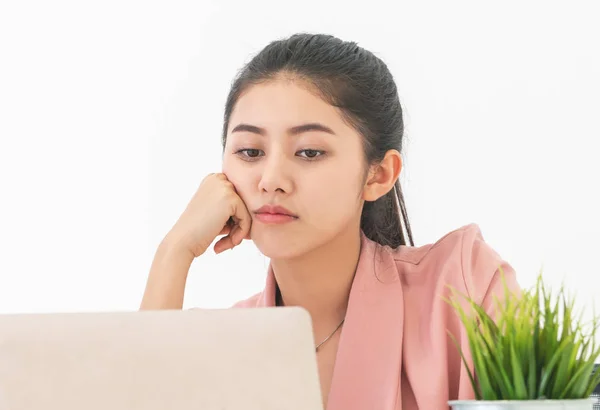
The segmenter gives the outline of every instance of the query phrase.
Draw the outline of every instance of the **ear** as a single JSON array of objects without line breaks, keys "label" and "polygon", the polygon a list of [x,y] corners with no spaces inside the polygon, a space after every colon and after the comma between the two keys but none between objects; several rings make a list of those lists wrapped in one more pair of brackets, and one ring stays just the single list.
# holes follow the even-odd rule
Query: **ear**
[{"label": "ear", "polygon": [[388,150],[381,162],[370,167],[363,191],[363,199],[366,201],[374,201],[385,195],[392,189],[400,174],[402,167],[402,159],[400,153],[396,150]]}]

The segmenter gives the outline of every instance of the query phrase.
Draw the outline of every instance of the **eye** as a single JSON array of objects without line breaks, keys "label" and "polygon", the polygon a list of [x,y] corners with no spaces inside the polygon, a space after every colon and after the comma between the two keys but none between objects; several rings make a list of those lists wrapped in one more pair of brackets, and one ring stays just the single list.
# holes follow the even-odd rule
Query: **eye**
[{"label": "eye", "polygon": [[320,150],[309,149],[305,149],[298,152],[299,153],[297,154],[306,159],[312,160],[316,158],[325,154],[325,152]]},{"label": "eye", "polygon": [[253,160],[264,154],[265,153],[258,149],[241,149],[237,151],[234,153],[243,158],[241,159],[248,160]]}]

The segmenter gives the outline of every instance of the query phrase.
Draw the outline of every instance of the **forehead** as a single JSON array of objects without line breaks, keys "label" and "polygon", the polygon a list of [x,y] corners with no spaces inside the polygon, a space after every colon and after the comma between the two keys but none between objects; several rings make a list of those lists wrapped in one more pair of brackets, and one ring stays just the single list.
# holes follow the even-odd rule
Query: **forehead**
[{"label": "forehead", "polygon": [[312,87],[300,80],[277,79],[250,86],[239,98],[232,113],[229,123],[229,131],[239,123],[247,123],[267,128],[275,128],[288,127],[310,122],[317,122],[325,124],[336,131],[346,130],[347,127],[339,110],[322,99]]}]

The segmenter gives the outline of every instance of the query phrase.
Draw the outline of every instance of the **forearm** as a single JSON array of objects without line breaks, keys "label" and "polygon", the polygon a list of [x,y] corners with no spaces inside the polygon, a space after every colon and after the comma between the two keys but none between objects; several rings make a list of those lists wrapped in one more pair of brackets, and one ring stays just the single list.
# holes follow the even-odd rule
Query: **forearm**
[{"label": "forearm", "polygon": [[141,310],[182,309],[183,305],[186,281],[189,269],[193,261],[194,257],[192,253],[184,250],[168,240],[164,240],[159,246],[152,263],[140,309]]}]

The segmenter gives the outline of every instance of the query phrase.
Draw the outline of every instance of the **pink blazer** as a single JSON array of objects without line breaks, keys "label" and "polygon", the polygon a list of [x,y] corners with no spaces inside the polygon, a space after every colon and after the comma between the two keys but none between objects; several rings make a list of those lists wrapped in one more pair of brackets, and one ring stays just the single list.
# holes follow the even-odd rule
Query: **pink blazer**
[{"label": "pink blazer", "polygon": [[[492,294],[503,295],[503,286],[500,278],[499,267],[503,269],[510,290],[519,291],[514,270],[484,241],[478,225],[470,224],[447,234],[435,243],[419,247],[401,247],[396,250],[381,246],[362,235],[361,252],[350,295],[346,318],[340,338],[327,410],[435,410],[448,409],[448,399],[473,399],[474,395],[466,370],[455,346],[447,334],[448,329],[468,349],[465,333],[459,320],[450,306],[441,298],[451,295],[446,285],[450,285],[479,302],[487,311],[492,312],[493,302]],[[266,307],[275,305],[275,279],[269,267],[264,291],[238,303],[233,307]]]}]

